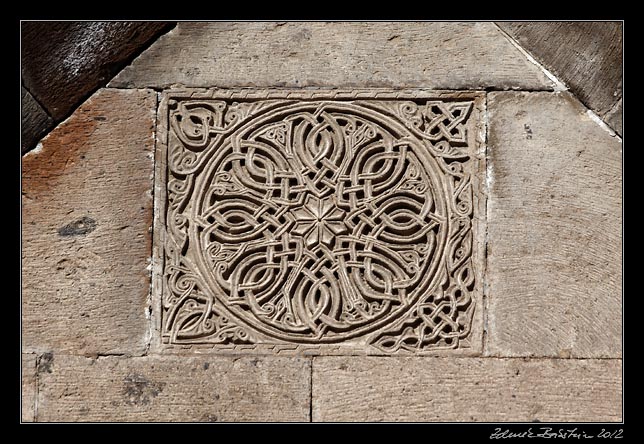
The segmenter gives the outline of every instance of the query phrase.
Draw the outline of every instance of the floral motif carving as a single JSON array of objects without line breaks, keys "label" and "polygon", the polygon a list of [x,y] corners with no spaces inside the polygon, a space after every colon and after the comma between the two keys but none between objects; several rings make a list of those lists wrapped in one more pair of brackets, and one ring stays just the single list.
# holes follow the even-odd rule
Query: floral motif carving
[{"label": "floral motif carving", "polygon": [[351,344],[382,353],[415,352],[456,347],[469,336],[474,306],[474,283],[472,222],[474,210],[471,169],[466,168],[474,153],[467,135],[473,100],[399,99],[315,99],[262,98],[256,99],[169,97],[163,111],[167,120],[166,161],[163,289],[161,313],[162,333],[165,343],[240,346],[244,344],[294,345]]}]

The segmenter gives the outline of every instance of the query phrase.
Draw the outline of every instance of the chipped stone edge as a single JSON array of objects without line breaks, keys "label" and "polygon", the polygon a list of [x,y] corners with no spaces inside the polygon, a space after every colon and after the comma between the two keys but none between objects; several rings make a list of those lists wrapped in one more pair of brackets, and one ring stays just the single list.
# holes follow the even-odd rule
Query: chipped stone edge
[{"label": "chipped stone edge", "polygon": [[167,166],[165,152],[167,151],[168,113],[167,114],[169,95],[157,93],[156,127],[154,147],[154,175],[153,186],[154,196],[153,209],[152,252],[152,272],[150,290],[150,311],[148,352],[157,353],[161,351],[162,311],[163,277],[164,262],[165,228],[166,224],[164,207],[167,197],[165,185],[167,181]]},{"label": "chipped stone edge", "polygon": [[566,91],[569,89],[565,83],[560,80],[552,73],[547,69],[539,62],[527,51],[511,36],[505,31],[496,23],[493,23],[499,32],[531,63],[541,70],[546,77],[553,83],[554,90],[555,92],[562,91]]},{"label": "chipped stone edge", "polygon": [[490,293],[488,277],[488,264],[489,222],[489,211],[491,203],[491,190],[494,184],[494,175],[493,164],[490,158],[489,135],[490,137],[489,100],[489,94],[486,93],[484,115],[482,119],[484,127],[483,141],[485,165],[484,172],[484,184],[485,206],[484,210],[485,218],[484,243],[483,262],[484,260],[482,299],[483,321],[482,344],[482,355],[486,356],[488,347],[488,333],[489,301]]},{"label": "chipped stone edge", "polygon": [[159,123],[158,112],[160,105],[160,99],[159,95],[156,91],[150,90],[154,97],[155,103],[155,107],[151,112],[151,118],[153,119],[152,144],[152,149],[148,156],[151,163],[150,186],[152,202],[152,217],[150,225],[148,229],[150,236],[150,255],[146,269],[148,274],[149,284],[144,315],[147,325],[145,341],[144,356],[149,354],[154,334],[154,294],[153,290],[154,270],[154,248],[155,244],[154,239],[156,235],[155,228],[158,215],[156,207],[157,203],[156,197],[157,191],[155,187],[156,182],[155,178],[158,173],[156,169],[157,161],[156,157],[157,155],[157,136],[159,132]]},{"label": "chipped stone edge", "polygon": [[574,94],[570,91],[564,91],[560,92],[556,92],[557,95],[561,95],[575,107],[578,109],[579,114],[592,121],[596,124],[611,137],[622,143],[622,137],[618,134],[596,113],[591,109],[590,109]]},{"label": "chipped stone edge", "polygon": [[31,150],[30,150],[25,153],[24,152],[23,158],[31,155],[35,155],[40,153],[43,149],[42,138],[41,141],[37,143],[36,147]]},{"label": "chipped stone edge", "polygon": [[[525,49],[509,34],[496,23],[493,23],[496,27],[508,40],[512,44],[532,63],[542,71],[554,85],[553,93],[569,92],[586,110],[586,112],[589,117],[612,137],[617,137],[621,143],[622,139],[621,136],[614,131],[597,113],[582,103],[575,95],[570,92],[570,88],[543,65],[539,62]],[[613,109],[616,107],[620,100],[616,101],[608,112],[604,113],[604,118],[608,117]],[[525,90],[516,90],[520,92]]]},{"label": "chipped stone edge", "polygon": [[589,108],[586,112],[587,116],[592,120],[611,136],[617,138],[621,143],[622,138],[607,124],[593,111]]},{"label": "chipped stone edge", "polygon": [[[439,90],[424,88],[393,89],[389,88],[309,88],[305,89],[285,88],[191,88],[182,87],[167,89],[159,92],[155,149],[154,215],[153,227],[151,340],[148,353],[169,355],[204,354],[228,355],[309,356],[327,356],[438,357],[482,357],[483,351],[485,310],[483,293],[486,262],[485,257],[487,222],[486,208],[487,204],[486,178],[487,126],[486,92],[479,90],[466,91],[458,90]],[[169,126],[167,109],[169,100],[178,98],[195,99],[249,99],[358,100],[365,99],[382,100],[423,98],[428,99],[450,99],[467,98],[474,101],[475,121],[473,126],[475,133],[470,136],[474,145],[471,173],[476,212],[472,220],[472,257],[475,265],[476,283],[473,293],[475,308],[472,318],[471,331],[467,346],[459,349],[438,349],[417,353],[401,351],[394,353],[383,353],[354,345],[316,344],[256,344],[231,346],[212,344],[163,344],[162,339],[162,310],[165,231],[165,204],[167,197],[165,184],[167,180],[167,133]]]}]

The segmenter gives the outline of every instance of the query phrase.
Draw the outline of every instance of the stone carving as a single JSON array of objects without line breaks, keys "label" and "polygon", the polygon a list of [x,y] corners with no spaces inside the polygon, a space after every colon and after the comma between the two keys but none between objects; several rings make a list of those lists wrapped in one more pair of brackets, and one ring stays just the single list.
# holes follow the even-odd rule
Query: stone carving
[{"label": "stone carving", "polygon": [[162,204],[164,227],[161,315],[161,332],[164,343],[176,345],[205,344],[233,348],[261,346],[301,348],[327,346],[341,350],[345,344],[372,353],[418,352],[459,347],[469,335],[473,313],[475,277],[472,262],[472,221],[474,212],[471,168],[474,149],[468,126],[475,100],[385,97],[317,97],[312,92],[300,99],[258,93],[257,97],[240,98],[217,92],[210,94],[167,94],[163,106],[165,200]]}]

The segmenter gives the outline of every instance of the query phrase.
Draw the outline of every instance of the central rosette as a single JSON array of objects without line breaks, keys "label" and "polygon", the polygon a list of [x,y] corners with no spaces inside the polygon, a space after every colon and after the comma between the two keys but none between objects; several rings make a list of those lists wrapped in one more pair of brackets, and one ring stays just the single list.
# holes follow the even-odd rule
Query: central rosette
[{"label": "central rosette", "polygon": [[347,233],[347,228],[344,223],[345,213],[344,211],[336,207],[331,198],[321,199],[308,195],[302,208],[294,209],[291,213],[296,221],[295,226],[291,233],[297,235],[302,236],[306,245],[311,249],[321,243],[331,248],[337,235]]},{"label": "central rosette", "polygon": [[[376,111],[348,103],[312,102],[267,109],[217,140],[203,180],[194,183],[201,190],[191,235],[199,240],[201,266],[211,277],[206,283],[217,307],[223,307],[237,321],[250,324],[265,335],[290,341],[335,342],[370,331],[397,318],[433,286],[448,230],[446,205],[436,175],[436,167],[426,148],[408,129]],[[187,134],[195,138],[206,132],[216,132],[226,119],[222,116],[205,119],[193,112],[196,118],[182,120],[183,126],[200,124],[199,130]]]}]

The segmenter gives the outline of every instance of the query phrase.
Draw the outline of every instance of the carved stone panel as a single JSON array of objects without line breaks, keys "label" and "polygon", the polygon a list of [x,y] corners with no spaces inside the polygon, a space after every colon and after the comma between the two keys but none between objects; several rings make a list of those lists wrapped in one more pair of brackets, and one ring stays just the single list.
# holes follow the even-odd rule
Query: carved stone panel
[{"label": "carved stone panel", "polygon": [[482,96],[475,93],[446,94],[419,90],[397,91],[369,90],[176,90],[163,93],[159,114],[156,184],[154,311],[160,348],[209,348],[229,352],[369,354],[431,354],[454,350],[475,352],[480,349],[481,237],[484,202],[479,177],[484,165],[480,142],[485,131],[481,121]]}]

